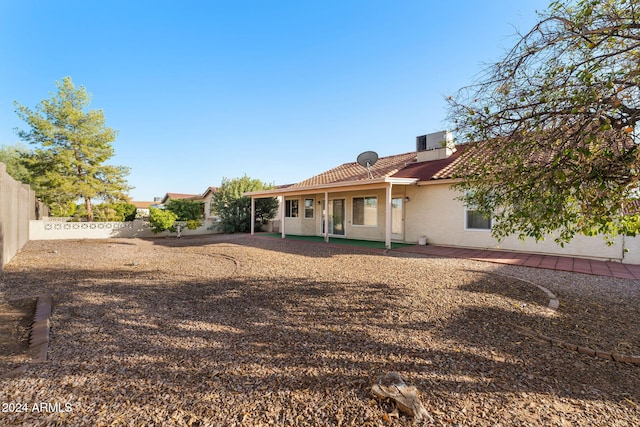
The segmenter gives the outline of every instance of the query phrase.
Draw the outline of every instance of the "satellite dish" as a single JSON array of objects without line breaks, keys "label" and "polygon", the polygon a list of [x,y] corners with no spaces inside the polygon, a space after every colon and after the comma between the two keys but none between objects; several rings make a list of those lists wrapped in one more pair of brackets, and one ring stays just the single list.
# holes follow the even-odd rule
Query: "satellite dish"
[{"label": "satellite dish", "polygon": [[371,167],[377,162],[378,158],[378,153],[371,151],[366,151],[358,155],[357,159],[357,163],[366,168],[367,168],[369,179],[373,179],[373,176],[371,172]]}]

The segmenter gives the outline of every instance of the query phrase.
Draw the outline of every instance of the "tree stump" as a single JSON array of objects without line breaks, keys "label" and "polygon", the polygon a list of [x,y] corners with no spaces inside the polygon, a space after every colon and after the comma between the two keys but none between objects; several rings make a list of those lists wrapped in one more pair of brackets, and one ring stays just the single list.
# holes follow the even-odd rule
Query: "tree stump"
[{"label": "tree stump", "polygon": [[377,397],[383,399],[391,399],[396,402],[398,409],[404,413],[414,418],[414,421],[433,420],[424,407],[417,395],[417,387],[406,384],[402,377],[397,372],[392,372],[378,379],[378,383],[372,386],[372,393]]}]

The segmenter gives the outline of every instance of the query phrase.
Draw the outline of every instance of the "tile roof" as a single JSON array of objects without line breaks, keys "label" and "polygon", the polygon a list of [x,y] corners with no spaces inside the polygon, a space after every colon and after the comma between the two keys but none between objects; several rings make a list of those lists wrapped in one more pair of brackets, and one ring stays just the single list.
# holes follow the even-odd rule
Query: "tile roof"
[{"label": "tile roof", "polygon": [[[346,163],[305,180],[292,185],[287,188],[300,188],[312,186],[339,183],[343,182],[364,181],[369,179],[368,170],[355,162]],[[403,168],[408,164],[417,161],[417,156],[415,152],[407,153],[384,157],[379,158],[377,162],[371,167],[371,173],[374,178],[383,178],[391,176]]]},{"label": "tile roof", "polygon": [[447,158],[443,159],[428,161],[414,163],[408,165],[396,173],[391,176],[395,178],[416,178],[420,181],[425,181],[451,178],[455,167],[463,161],[465,157],[464,154],[469,144],[456,145],[456,151]]},{"label": "tile roof", "polygon": [[217,192],[219,188],[214,186],[210,186],[204,191],[200,197],[200,198],[204,198],[206,197],[208,193],[213,193]]},{"label": "tile roof", "polygon": [[640,213],[640,199],[629,199],[623,209],[624,214],[627,215],[635,215]]},{"label": "tile roof", "polygon": [[[373,178],[412,178],[422,182],[448,179],[452,179],[455,169],[464,162],[470,156],[482,156],[489,159],[490,150],[484,149],[484,143],[479,146],[468,143],[456,144],[456,151],[447,158],[443,159],[417,162],[417,152],[412,152],[379,158],[377,162],[371,168]],[[287,188],[293,190],[311,187],[335,184],[366,182],[369,178],[367,169],[354,162],[346,163],[307,179],[292,185],[279,187],[279,189]],[[619,151],[634,143],[628,138],[622,141],[614,141],[610,148]],[[550,156],[544,153],[538,153],[530,161],[545,162]],[[640,201],[637,206],[629,206],[628,211],[640,211]],[[472,150],[471,147],[477,148]]]},{"label": "tile roof", "polygon": [[162,203],[166,203],[168,200],[173,199],[199,199],[201,195],[195,194],[173,193],[166,193],[163,199],[162,198]]},{"label": "tile roof", "polygon": [[148,209],[153,205],[158,203],[159,202],[147,201],[130,201],[132,202],[128,202],[133,205],[138,209]]}]

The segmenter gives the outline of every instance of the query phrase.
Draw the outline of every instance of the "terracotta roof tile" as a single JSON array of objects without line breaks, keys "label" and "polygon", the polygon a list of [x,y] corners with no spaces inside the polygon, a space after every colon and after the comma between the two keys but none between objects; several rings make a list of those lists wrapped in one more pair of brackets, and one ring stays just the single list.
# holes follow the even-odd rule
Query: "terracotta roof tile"
[{"label": "terracotta roof tile", "polygon": [[197,194],[172,193],[171,193],[166,193],[161,203],[166,203],[168,200],[173,199],[199,199],[201,196]]},{"label": "terracotta roof tile", "polygon": [[149,209],[152,205],[157,204],[157,202],[149,201],[130,201],[132,202],[128,202],[133,205],[138,209]]},{"label": "terracotta roof tile", "polygon": [[456,145],[456,150],[449,158],[422,162],[410,164],[393,175],[394,178],[418,178],[419,181],[435,180],[452,178],[452,174],[455,168],[460,162],[464,160],[464,155],[468,144]]},{"label": "terracotta roof tile", "polygon": [[[292,185],[290,188],[299,188],[311,186],[356,181],[365,181],[369,179],[368,170],[355,162],[346,163],[315,176],[308,179]],[[409,163],[415,162],[417,157],[415,152],[394,155],[380,158],[371,168],[372,178],[382,178],[391,176],[403,168]]]}]

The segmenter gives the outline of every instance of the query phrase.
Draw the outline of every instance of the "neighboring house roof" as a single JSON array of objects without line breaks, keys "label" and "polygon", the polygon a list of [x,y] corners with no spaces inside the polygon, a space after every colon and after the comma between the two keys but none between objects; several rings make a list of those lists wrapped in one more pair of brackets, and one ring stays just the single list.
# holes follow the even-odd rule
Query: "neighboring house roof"
[{"label": "neighboring house roof", "polygon": [[173,199],[199,199],[201,195],[197,194],[193,194],[175,193],[166,193],[161,202],[161,203],[165,204],[168,200]]},{"label": "neighboring house roof", "polygon": [[205,191],[200,197],[200,198],[204,199],[209,193],[213,193],[217,192],[219,188],[214,186],[209,186]]},{"label": "neighboring house roof", "polygon": [[129,203],[133,205],[138,209],[148,209],[152,206],[156,204],[157,204],[157,202],[149,201],[132,201]]},{"label": "neighboring house roof", "polygon": [[[308,179],[287,187],[291,189],[308,187],[338,183],[364,181],[369,181],[369,175],[368,170],[356,162],[349,162],[341,165]],[[380,159],[370,168],[373,178],[384,178],[389,177],[404,168],[409,164],[417,160],[417,154],[413,152],[378,158]]]}]

